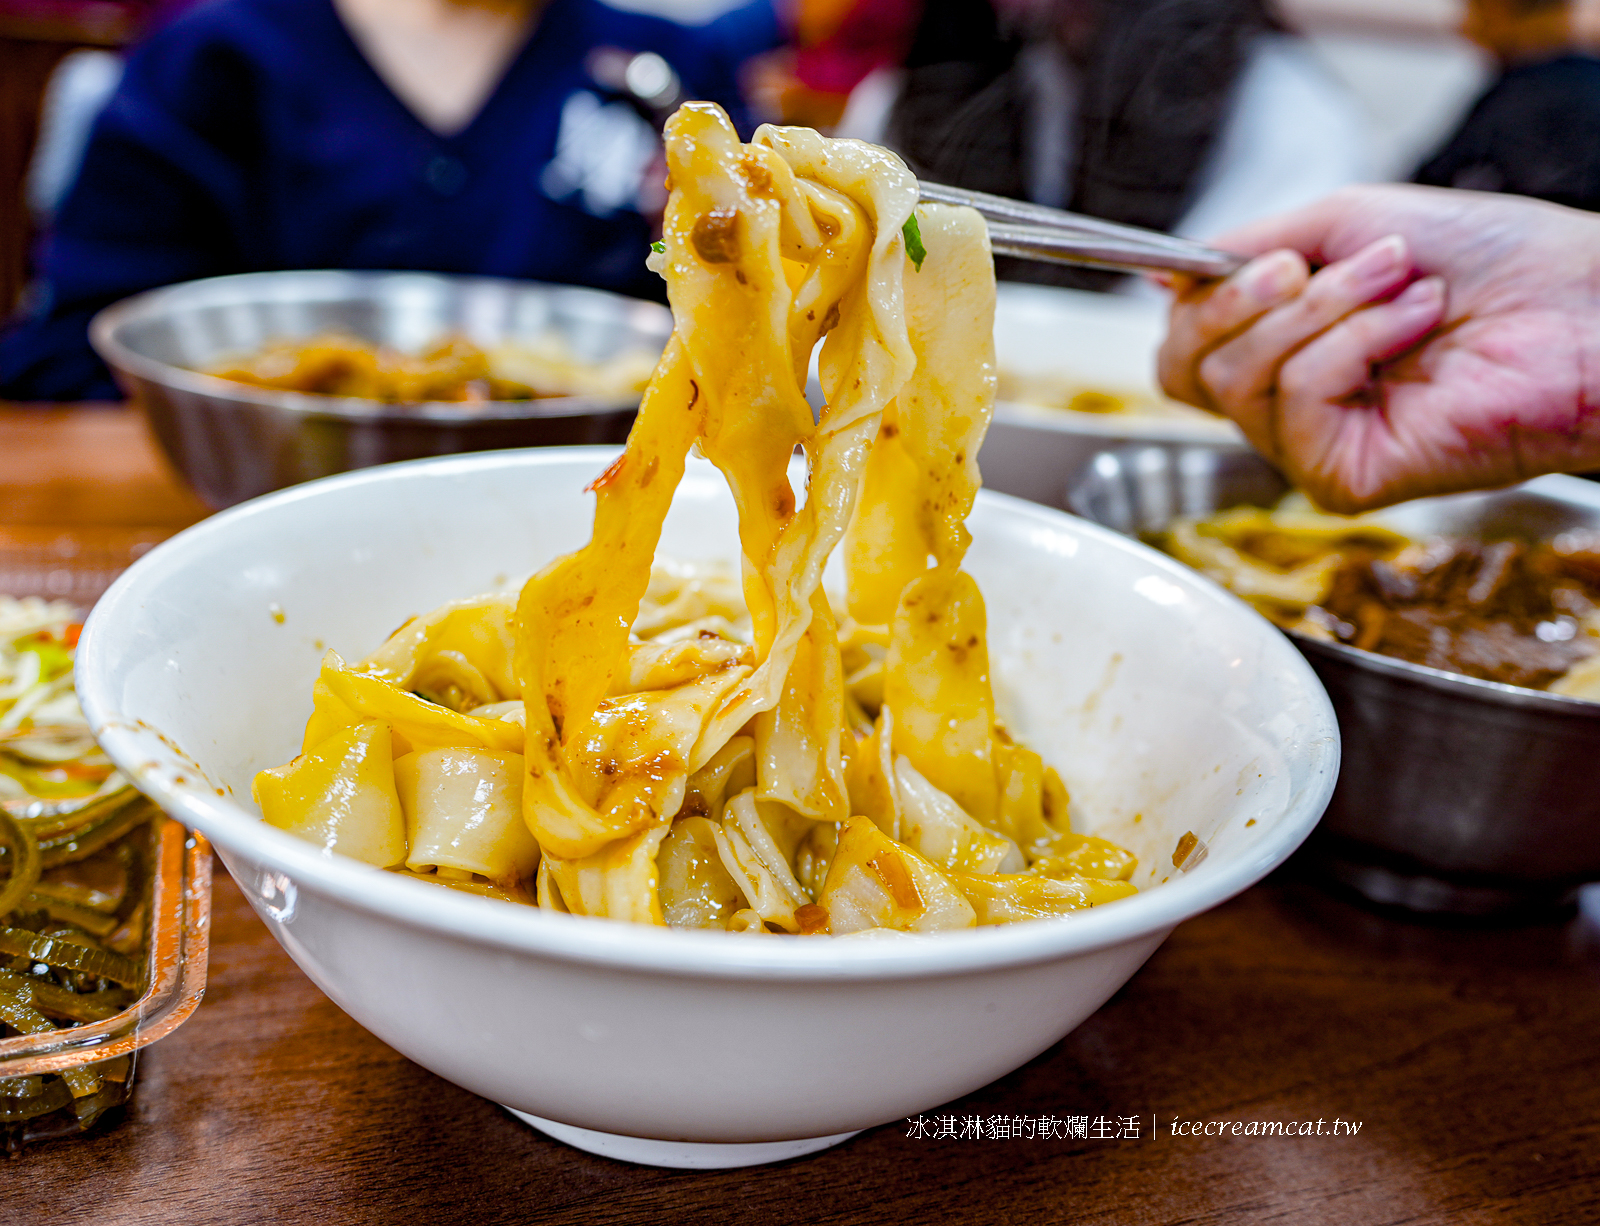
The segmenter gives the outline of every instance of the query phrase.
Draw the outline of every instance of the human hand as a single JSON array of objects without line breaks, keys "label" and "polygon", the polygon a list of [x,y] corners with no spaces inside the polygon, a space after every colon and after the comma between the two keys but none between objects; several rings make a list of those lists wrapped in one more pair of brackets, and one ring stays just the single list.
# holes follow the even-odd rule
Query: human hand
[{"label": "human hand", "polygon": [[1397,185],[1350,187],[1302,210],[1234,231],[1214,244],[1256,259],[1224,282],[1180,282],[1158,368],[1163,385],[1173,397],[1233,417],[1252,444],[1319,503],[1332,510],[1355,511],[1419,496],[1503,485],[1542,473],[1600,468],[1600,216],[1519,198]]}]

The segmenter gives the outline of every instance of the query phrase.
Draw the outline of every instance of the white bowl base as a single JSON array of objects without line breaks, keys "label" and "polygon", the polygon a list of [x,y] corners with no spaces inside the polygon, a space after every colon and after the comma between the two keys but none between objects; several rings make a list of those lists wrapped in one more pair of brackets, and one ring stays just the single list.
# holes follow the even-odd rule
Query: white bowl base
[{"label": "white bowl base", "polygon": [[595,1131],[552,1121],[507,1107],[510,1113],[544,1133],[575,1148],[611,1159],[649,1166],[676,1169],[728,1169],[778,1162],[816,1152],[839,1144],[858,1134],[854,1131],[820,1137],[772,1142],[740,1143],[704,1143],[659,1140]]},{"label": "white bowl base", "polygon": [[[337,1005],[403,1055],[496,1103],[525,1104],[647,1138],[818,1138],[781,1145],[663,1146],[535,1124],[587,1150],[667,1166],[774,1162],[827,1147],[845,1130],[933,1109],[1033,1059],[1106,1001],[1179,923],[1245,889],[1289,856],[1323,812],[1338,768],[1338,731],[1329,702],[1305,658],[1269,622],[1180,563],[1084,521],[988,493],[976,501],[967,571],[985,591],[991,671],[1007,725],[1056,767],[1093,829],[1138,856],[1137,895],[1057,922],[1021,923],[920,940],[740,941],[721,934],[584,920],[430,887],[334,854],[262,822],[248,799],[256,772],[297,756],[325,650],[360,659],[410,615],[473,592],[511,591],[518,575],[583,544],[591,530],[583,486],[617,458],[615,448],[533,448],[377,467],[279,493],[212,518],[142,557],[95,607],[78,648],[77,694],[105,751],[170,812],[211,838],[285,948]],[[734,499],[709,461],[688,464],[660,538],[665,555],[691,562],[738,559]],[[1186,832],[1209,849],[1173,873],[1170,854]],[[829,1068],[826,1100],[819,1101],[817,1067]]]}]

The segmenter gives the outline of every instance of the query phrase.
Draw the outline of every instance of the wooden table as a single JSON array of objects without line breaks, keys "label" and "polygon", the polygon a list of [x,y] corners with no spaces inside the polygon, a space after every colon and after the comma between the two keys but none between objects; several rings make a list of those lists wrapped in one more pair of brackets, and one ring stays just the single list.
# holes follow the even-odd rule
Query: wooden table
[{"label": "wooden table", "polygon": [[[1579,917],[1519,928],[1429,926],[1375,913],[1327,893],[1294,861],[1267,882],[1182,927],[1113,1001],[1054,1049],[976,1094],[928,1113],[926,1132],[938,1134],[949,1116],[958,1139],[912,1138],[905,1123],[870,1130],[832,1151],[773,1167],[713,1173],[651,1171],[595,1158],[543,1137],[496,1107],[421,1070],[360,1029],[308,982],[267,934],[226,874],[218,874],[207,999],[186,1026],[142,1055],[131,1113],[108,1131],[27,1152],[4,1168],[0,1223],[60,1223],[613,1223],[1099,1223],[1537,1224],[1600,1222],[1600,929]],[[65,411],[44,419],[0,411],[0,509],[58,507],[64,523],[89,528],[96,506],[173,528],[196,508],[173,486],[126,416]],[[1041,1137],[1040,1117],[1059,1135],[1070,1117],[1137,1120],[1138,1139]],[[1235,1121],[1322,1121],[1322,1136],[1214,1135]],[[975,1116],[983,1133],[1014,1132],[1026,1116],[1033,1139],[959,1139]],[[19,436],[33,439],[34,460],[19,466],[10,450]],[[1212,1135],[1173,1135],[1173,1122],[1211,1128]],[[116,456],[116,471],[76,460]],[[34,479],[56,491],[29,501]]]},{"label": "wooden table", "polygon": [[176,477],[150,438],[140,416],[120,406],[44,407],[0,405],[0,529],[39,533],[57,529],[83,537],[125,534],[170,535],[204,517],[207,509]]}]

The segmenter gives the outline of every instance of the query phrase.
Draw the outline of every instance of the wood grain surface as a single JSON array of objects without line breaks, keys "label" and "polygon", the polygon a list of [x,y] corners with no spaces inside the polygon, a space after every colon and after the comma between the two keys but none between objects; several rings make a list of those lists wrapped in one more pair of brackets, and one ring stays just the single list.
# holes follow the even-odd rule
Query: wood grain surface
[{"label": "wood grain surface", "polygon": [[[709,1173],[641,1169],[572,1150],[407,1061],[354,1024],[298,971],[219,870],[208,994],[190,1022],[142,1055],[130,1114],[105,1132],[31,1150],[1,1169],[0,1219],[9,1224],[346,1223],[869,1223],[1346,1224],[1591,1223],[1600,1220],[1596,1167],[1600,1115],[1594,1036],[1600,1033],[1600,937],[1581,919],[1511,930],[1433,928],[1377,915],[1330,896],[1291,869],[1183,926],[1115,998],[1058,1046],[986,1089],[927,1115],[1143,1117],[1139,1140],[910,1140],[904,1122],[871,1130],[831,1151],[769,1167]],[[1174,1115],[1185,1121],[1324,1121],[1325,1136],[1171,1136]],[[1361,1124],[1357,1135],[1326,1136],[1335,1118]]]},{"label": "wood grain surface", "polygon": [[[1236,1224],[1304,1222],[1335,1226],[1600,1223],[1600,930],[1578,915],[1517,928],[1432,926],[1365,909],[1326,891],[1300,859],[1238,898],[1182,926],[1119,994],[1068,1038],[1023,1068],[971,1096],[927,1113],[927,1126],[1031,1117],[1035,1139],[916,1139],[902,1122],[867,1131],[833,1150],[771,1167],[709,1173],[650,1170],[596,1158],[546,1138],[497,1107],[423,1071],[358,1027],[299,973],[218,866],[208,994],[191,1021],[141,1055],[131,1109],[103,1132],[33,1149],[0,1166],[0,1224],[446,1223],[975,1223]],[[53,418],[0,409],[0,525],[19,507],[33,526],[88,532],[143,526],[172,530],[197,514],[125,411],[59,411]],[[1039,1118],[1138,1119],[1138,1139],[1039,1139]],[[1323,1136],[1172,1135],[1174,1120],[1193,1126],[1322,1120]],[[1334,1120],[1360,1125],[1354,1135],[1331,1135]],[[8,449],[18,439],[34,449],[24,462]]]},{"label": "wood grain surface", "polygon": [[141,415],[121,405],[96,406],[0,406],[0,529],[40,532],[57,529],[86,536],[141,532],[158,536],[169,535],[207,515],[207,507],[180,482],[151,439]]}]

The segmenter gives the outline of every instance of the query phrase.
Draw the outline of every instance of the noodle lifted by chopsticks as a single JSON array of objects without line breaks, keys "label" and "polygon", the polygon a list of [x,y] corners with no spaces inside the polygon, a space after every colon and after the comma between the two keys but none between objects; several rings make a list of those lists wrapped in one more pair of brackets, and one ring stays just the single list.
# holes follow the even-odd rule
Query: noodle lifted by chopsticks
[{"label": "noodle lifted by chopsticks", "polygon": [[[676,325],[623,454],[597,480],[592,541],[530,579],[513,609],[503,597],[460,602],[412,623],[354,670],[329,656],[301,759],[261,776],[256,792],[268,820],[363,858],[514,896],[535,862],[538,904],[583,915],[751,932],[925,931],[1054,915],[1130,894],[1133,857],[1108,843],[1071,832],[1060,778],[995,722],[982,595],[961,568],[979,476],[976,459],[994,400],[993,273],[984,220],[969,209],[921,205],[914,177],[886,150],[801,129],[765,127],[745,146],[716,106],[686,104],[666,127],[670,195],[656,268],[666,279]],[[693,447],[725,474],[738,509],[743,608],[708,578],[652,571],[663,522]],[[842,542],[849,594],[842,625],[821,585],[825,562]],[[803,389],[817,343],[825,406],[815,419]],[[335,783],[360,776],[363,815],[330,822],[326,813],[358,794]],[[501,798],[469,823],[464,776]],[[478,858],[451,857],[450,823],[468,823]],[[803,499],[788,478],[797,446],[807,461]],[[927,250],[919,271],[906,257],[908,231]]]}]

